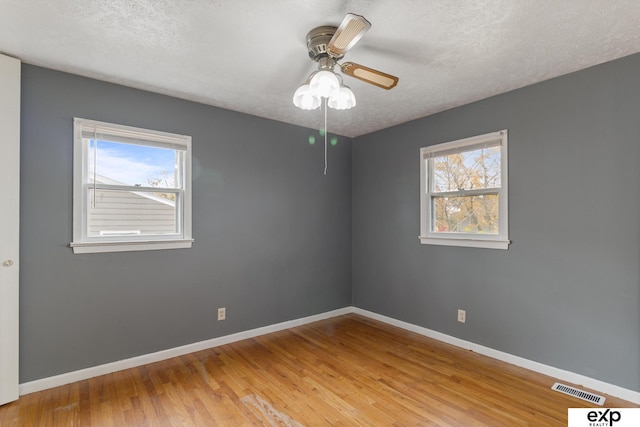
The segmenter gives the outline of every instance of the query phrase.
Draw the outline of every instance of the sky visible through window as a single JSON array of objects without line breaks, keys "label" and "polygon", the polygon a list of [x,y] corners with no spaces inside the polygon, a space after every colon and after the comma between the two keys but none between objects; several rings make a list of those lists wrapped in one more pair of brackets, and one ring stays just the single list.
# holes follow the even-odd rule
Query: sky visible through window
[{"label": "sky visible through window", "polygon": [[96,151],[95,140],[89,140],[89,173],[93,175],[94,154],[97,150],[96,174],[126,185],[137,186],[174,187],[176,170],[176,151],[171,149],[98,140]]}]

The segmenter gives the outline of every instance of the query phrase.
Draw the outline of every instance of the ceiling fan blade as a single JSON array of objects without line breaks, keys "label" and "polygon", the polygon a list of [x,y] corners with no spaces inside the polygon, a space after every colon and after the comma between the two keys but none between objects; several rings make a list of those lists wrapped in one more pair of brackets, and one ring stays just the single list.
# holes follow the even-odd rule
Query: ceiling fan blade
[{"label": "ceiling fan blade", "polygon": [[348,13],[345,17],[329,42],[326,49],[334,56],[341,57],[358,41],[371,26],[371,23],[362,16]]},{"label": "ceiling fan blade", "polygon": [[339,64],[343,73],[387,90],[391,89],[397,85],[399,78],[395,76],[354,63],[350,62]]}]

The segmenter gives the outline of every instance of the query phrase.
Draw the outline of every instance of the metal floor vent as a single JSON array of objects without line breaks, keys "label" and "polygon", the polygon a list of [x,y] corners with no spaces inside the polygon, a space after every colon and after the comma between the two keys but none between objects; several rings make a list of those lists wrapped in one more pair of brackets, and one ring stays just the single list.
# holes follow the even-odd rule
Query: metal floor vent
[{"label": "metal floor vent", "polygon": [[606,398],[595,394],[578,389],[577,388],[558,383],[556,383],[550,388],[553,390],[576,397],[589,402],[595,403],[599,405],[603,405],[606,399]]}]

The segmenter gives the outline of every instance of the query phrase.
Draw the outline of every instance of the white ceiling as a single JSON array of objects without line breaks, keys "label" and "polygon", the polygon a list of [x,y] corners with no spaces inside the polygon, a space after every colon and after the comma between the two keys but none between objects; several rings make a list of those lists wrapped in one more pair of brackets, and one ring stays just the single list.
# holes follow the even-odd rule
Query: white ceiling
[{"label": "white ceiling", "polygon": [[306,33],[319,25],[338,25],[347,12],[363,15],[372,23],[372,28],[344,58],[400,77],[399,85],[390,92],[345,76],[345,81],[355,93],[358,106],[348,111],[329,110],[329,132],[351,137],[358,136],[640,51],[640,0],[379,0],[375,1],[341,0],[0,0],[0,51],[29,63],[183,98],[275,120],[313,128],[322,128],[323,114],[320,110],[304,111],[292,106],[292,94],[316,67],[307,55]]}]

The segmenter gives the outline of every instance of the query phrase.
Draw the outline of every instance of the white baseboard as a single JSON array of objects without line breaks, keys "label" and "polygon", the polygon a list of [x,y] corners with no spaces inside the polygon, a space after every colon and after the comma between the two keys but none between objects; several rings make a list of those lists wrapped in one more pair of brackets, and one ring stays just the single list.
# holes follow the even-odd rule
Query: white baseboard
[{"label": "white baseboard", "polygon": [[640,393],[598,380],[568,371],[556,368],[467,341],[419,326],[351,306],[319,314],[237,333],[199,342],[101,365],[20,384],[19,389],[20,395],[28,394],[114,372],[164,360],[207,349],[303,325],[317,321],[352,313],[360,315],[465,349],[543,374],[635,403],[640,405]]},{"label": "white baseboard", "polygon": [[623,399],[640,405],[640,393],[598,380],[568,371],[560,369],[477,344],[409,323],[358,308],[353,308],[354,313],[398,327],[431,338],[502,361],[562,380]]},{"label": "white baseboard", "polygon": [[250,330],[165,350],[92,367],[41,379],[28,382],[19,385],[19,394],[22,395],[44,390],[114,372],[164,360],[207,349],[287,329],[321,320],[339,316],[353,312],[353,306],[343,308],[319,314]]}]

